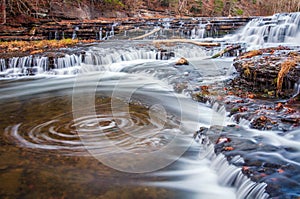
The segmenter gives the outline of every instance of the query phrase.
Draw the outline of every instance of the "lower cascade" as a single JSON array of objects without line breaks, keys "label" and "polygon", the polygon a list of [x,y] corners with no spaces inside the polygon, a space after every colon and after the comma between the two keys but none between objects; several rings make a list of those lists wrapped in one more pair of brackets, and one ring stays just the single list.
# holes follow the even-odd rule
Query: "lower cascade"
[{"label": "lower cascade", "polygon": [[226,158],[223,154],[215,155],[213,144],[210,144],[207,150],[209,151],[207,155],[209,156],[212,161],[212,167],[216,170],[219,175],[219,180],[222,185],[228,186],[232,186],[236,188],[236,198],[244,198],[265,199],[269,198],[269,194],[268,193],[267,194],[265,189],[267,185],[266,183],[257,183],[252,181],[242,173],[241,169],[229,164]]},{"label": "lower cascade", "polygon": [[[0,77],[11,77],[39,75],[74,75],[78,73],[82,65],[93,65],[95,70],[107,70],[99,68],[111,65],[111,64],[121,62],[139,60],[167,60],[175,57],[182,57],[191,58],[199,56],[202,57],[206,56],[203,50],[196,47],[191,47],[196,51],[190,51],[184,46],[174,48],[170,47],[163,50],[155,49],[150,47],[143,48],[139,48],[127,46],[118,49],[103,45],[104,47],[96,46],[91,49],[86,49],[73,53],[62,55],[58,54],[41,56],[33,56],[33,55],[22,57],[15,57],[7,59],[0,59]],[[113,47],[120,44],[112,42]],[[146,46],[150,44],[146,42]]]}]

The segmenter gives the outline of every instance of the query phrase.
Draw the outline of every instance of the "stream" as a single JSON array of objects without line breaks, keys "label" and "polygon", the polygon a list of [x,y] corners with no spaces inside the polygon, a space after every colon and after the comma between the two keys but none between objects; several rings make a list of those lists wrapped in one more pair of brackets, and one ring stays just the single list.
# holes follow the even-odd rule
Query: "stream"
[{"label": "stream", "polygon": [[[222,57],[215,59],[208,58],[223,47],[225,43],[219,48],[212,49],[189,44],[179,43],[161,46],[166,51],[158,51],[150,39],[131,41],[114,38],[101,43],[85,45],[76,49],[66,49],[69,53],[54,60],[54,64],[49,64],[49,58],[45,56],[12,58],[8,62],[1,58],[0,102],[1,106],[0,119],[0,198],[201,198],[205,199],[212,198],[237,199],[248,198],[272,198],[266,190],[269,180],[282,180],[287,184],[280,188],[281,194],[273,198],[300,198],[300,140],[299,127],[287,133],[249,129],[246,121],[241,121],[239,129],[227,130],[228,126],[237,125],[228,115],[222,104],[220,97],[209,103],[196,102],[191,98],[191,93],[208,84],[214,84],[217,89],[216,93],[220,96],[224,95],[225,81],[232,78],[236,73],[232,65],[233,57]],[[212,144],[195,140],[194,134],[201,127],[212,128],[214,133],[218,134],[224,131],[246,142],[258,143],[258,146],[268,145],[270,150],[263,149],[249,152],[250,159],[260,157],[267,164],[275,160],[294,168],[295,173],[290,173],[283,177],[273,176],[254,183],[242,173],[239,167],[229,164],[224,155],[216,155]],[[215,41],[242,42],[246,48],[283,44],[292,45],[293,37],[299,47],[300,13],[292,13],[252,20],[245,28],[236,34],[217,39]],[[265,41],[258,40],[254,35],[250,41],[246,34],[256,35],[263,34]],[[188,60],[189,65],[176,65],[181,56]],[[234,162],[242,161],[237,154]],[[200,41],[214,39],[201,37]],[[283,26],[289,30],[282,33]],[[265,37],[272,34],[272,39]]]}]

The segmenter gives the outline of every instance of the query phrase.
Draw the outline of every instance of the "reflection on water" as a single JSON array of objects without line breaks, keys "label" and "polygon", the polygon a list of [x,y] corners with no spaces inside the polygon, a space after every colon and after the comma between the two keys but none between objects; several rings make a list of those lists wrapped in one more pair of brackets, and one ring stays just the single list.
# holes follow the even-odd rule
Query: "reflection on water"
[{"label": "reflection on water", "polygon": [[[173,197],[173,192],[158,188],[144,187],[139,187],[133,186],[137,181],[146,178],[139,175],[132,175],[120,172],[105,166],[88,154],[75,131],[74,124],[71,112],[71,102],[70,97],[66,96],[56,97],[49,94],[48,98],[41,98],[35,95],[36,99],[25,99],[18,101],[6,102],[1,112],[1,129],[5,129],[5,135],[1,134],[0,176],[1,180],[0,191],[1,198],[4,197],[15,198],[19,197],[26,198],[60,198],[64,197],[71,198],[139,198],[140,194],[148,198],[168,198]],[[98,117],[103,119],[99,121],[105,132],[111,134],[110,139],[126,140],[123,138],[113,136],[119,133],[118,130],[113,131],[109,131],[110,128],[114,128],[109,118],[104,114],[109,112],[108,105],[110,98],[100,98],[96,101],[101,105],[97,107],[103,115]],[[133,104],[132,109],[132,122],[141,125],[145,122],[147,123],[147,108]],[[150,146],[154,147],[158,145],[155,139],[146,141],[141,141],[140,144],[144,144],[146,149]],[[84,125],[91,127],[94,123],[85,118]],[[77,125],[82,125],[83,120],[78,122]],[[7,127],[8,124],[16,124],[11,126]],[[141,113],[143,117],[138,117]],[[125,142],[131,142],[129,139]]]},{"label": "reflection on water", "polygon": [[[99,113],[95,117],[89,116],[73,120],[73,116],[71,111],[55,117],[50,120],[47,116],[50,107],[47,105],[43,111],[45,122],[42,122],[41,117],[36,120],[31,119],[33,116],[32,112],[28,117],[29,121],[24,120],[20,123],[12,126],[8,126],[5,130],[5,135],[8,139],[12,139],[23,147],[35,149],[43,149],[60,152],[65,151],[69,155],[84,155],[86,152],[85,147],[80,138],[76,130],[78,128],[85,132],[85,139],[90,139],[95,147],[103,146],[103,153],[108,152],[105,148],[105,143],[101,142],[104,136],[108,137],[111,141],[115,141],[114,145],[131,150],[140,152],[143,150],[149,151],[154,150],[158,147],[168,143],[168,138],[172,135],[168,135],[168,131],[178,126],[175,122],[170,120],[164,124],[165,131],[155,133],[157,126],[152,125],[148,113],[150,110],[143,106],[134,104],[130,105],[130,116],[126,117],[127,115],[121,111],[112,115],[110,108],[111,107],[110,98],[100,98],[96,100],[96,108]],[[52,101],[50,98],[51,106],[60,107],[62,102],[67,100],[61,97],[60,99],[54,98]],[[130,136],[121,130],[126,127],[131,133],[131,135],[140,135],[136,136]],[[42,107],[36,107],[32,105],[29,107],[35,111]],[[48,103],[37,101],[38,104],[43,104],[43,106]],[[71,102],[67,102],[68,106],[71,106]],[[145,125],[149,129],[144,129]],[[146,131],[151,129],[151,133]],[[63,112],[64,108],[59,110]]]}]

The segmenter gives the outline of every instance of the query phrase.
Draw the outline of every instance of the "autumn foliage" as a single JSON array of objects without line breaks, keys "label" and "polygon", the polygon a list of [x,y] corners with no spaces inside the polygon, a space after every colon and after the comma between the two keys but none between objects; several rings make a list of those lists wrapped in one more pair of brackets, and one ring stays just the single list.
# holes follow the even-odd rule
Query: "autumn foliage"
[{"label": "autumn foliage", "polygon": [[47,50],[51,49],[55,49],[64,48],[76,45],[80,43],[84,43],[93,42],[93,40],[80,40],[80,41],[76,39],[72,40],[73,39],[64,39],[62,40],[51,40],[31,41],[16,41],[4,42],[0,42],[0,51],[1,53],[20,52],[29,52],[30,54],[34,54],[41,53]]},{"label": "autumn foliage", "polygon": [[[159,12],[169,15],[194,16],[238,16],[271,15],[280,12],[293,12],[300,11],[300,0],[240,0],[188,0],[50,0],[37,0],[33,1],[29,0],[0,0],[0,22],[4,24],[9,20],[11,20],[17,16],[27,16],[38,19],[46,18],[47,19],[63,18],[70,17],[69,13],[73,13],[72,18],[89,19],[94,19],[100,17],[109,17],[116,16],[116,13],[123,13],[123,16],[139,16],[142,11],[145,10]],[[80,9],[81,15],[73,14]]]},{"label": "autumn foliage", "polygon": [[297,65],[296,61],[294,60],[287,60],[281,63],[281,68],[278,74],[277,83],[277,92],[280,92],[282,89],[283,79],[290,70]]}]

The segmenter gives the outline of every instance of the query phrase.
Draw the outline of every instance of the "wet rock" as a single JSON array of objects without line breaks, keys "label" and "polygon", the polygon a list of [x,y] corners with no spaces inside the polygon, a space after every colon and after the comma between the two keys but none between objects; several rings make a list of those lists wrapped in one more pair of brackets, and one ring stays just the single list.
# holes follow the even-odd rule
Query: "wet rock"
[{"label": "wet rock", "polygon": [[[290,157],[299,151],[297,149],[287,148],[278,145],[271,142],[265,142],[261,136],[251,136],[251,132],[240,126],[236,125],[230,125],[222,128],[213,126],[209,129],[202,127],[195,133],[194,137],[197,141],[206,138],[208,142],[214,144],[214,151],[217,155],[221,153],[226,157],[229,164],[241,168],[242,173],[248,177],[253,181],[259,183],[263,182],[267,184],[266,190],[271,198],[297,198],[299,195],[298,189],[300,185],[299,178],[300,166],[287,158],[282,158],[284,153],[284,157]],[[265,121],[269,120],[266,118],[260,118],[261,120]]]},{"label": "wet rock", "polygon": [[251,51],[244,53],[240,56],[241,59],[250,58],[254,57],[255,56],[263,54],[262,53],[262,51],[260,50],[255,50]]},{"label": "wet rock", "polygon": [[241,55],[235,59],[233,64],[239,74],[232,82],[232,86],[236,86],[242,89],[251,90],[255,93],[267,98],[282,97],[291,97],[295,86],[300,80],[300,49],[291,49],[281,46],[275,48],[269,48],[258,50],[251,51]]},{"label": "wet rock", "polygon": [[172,57],[175,57],[175,53],[173,52],[171,52],[165,49],[158,49],[159,51],[156,56],[156,59],[164,60],[168,60]]},{"label": "wet rock", "polygon": [[48,67],[48,71],[54,69],[55,67],[55,62],[54,57],[48,57],[49,64]]},{"label": "wet rock", "polygon": [[274,124],[276,124],[276,122],[271,120],[271,119],[263,115],[261,116],[260,116],[256,118],[251,122],[250,127],[255,129],[266,130],[270,130],[272,129]]},{"label": "wet rock", "polygon": [[213,96],[210,90],[211,90],[211,86],[205,85],[200,86],[196,91],[194,91],[191,95],[191,96],[193,99],[193,100],[204,103],[211,101]]},{"label": "wet rock", "polygon": [[209,129],[205,127],[200,127],[199,130],[194,133],[193,137],[195,140],[196,141],[202,144],[205,144],[207,142],[207,138],[206,135]]},{"label": "wet rock", "polygon": [[211,98],[207,95],[201,92],[195,92],[191,95],[193,99],[193,100],[204,103],[208,102],[210,99]]},{"label": "wet rock", "polygon": [[288,101],[275,103],[271,101],[267,101],[259,99],[254,99],[248,98],[249,94],[241,94],[241,97],[233,95],[223,97],[223,104],[225,108],[229,114],[228,114],[235,122],[239,123],[243,120],[247,120],[249,123],[249,127],[251,128],[263,130],[271,130],[290,131],[295,129],[299,127],[300,123],[300,111],[298,107],[298,102],[291,103]]}]

